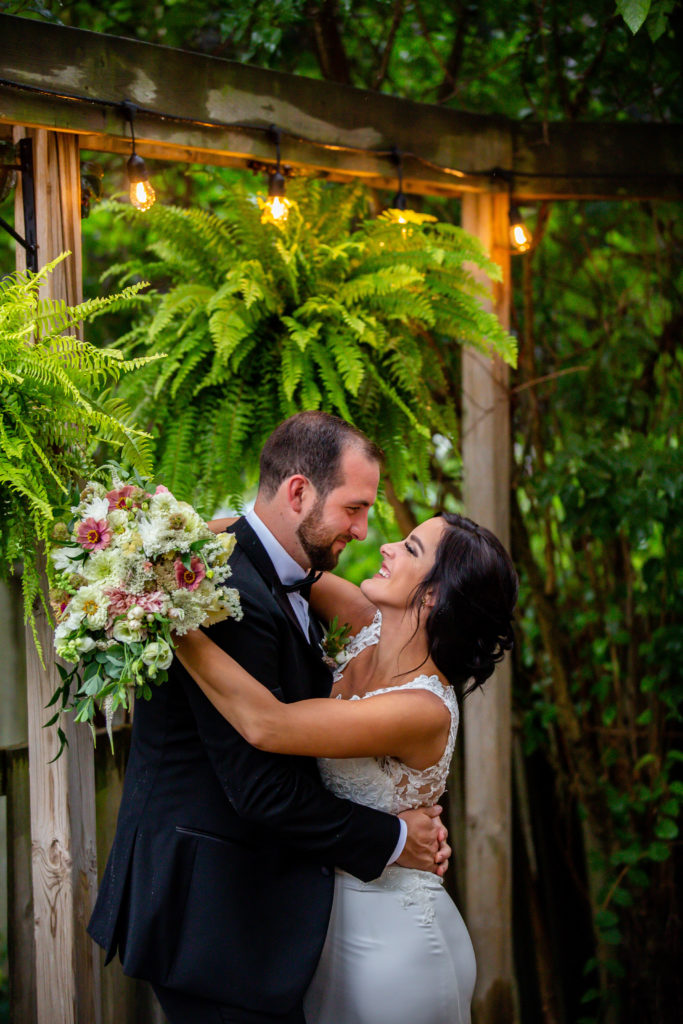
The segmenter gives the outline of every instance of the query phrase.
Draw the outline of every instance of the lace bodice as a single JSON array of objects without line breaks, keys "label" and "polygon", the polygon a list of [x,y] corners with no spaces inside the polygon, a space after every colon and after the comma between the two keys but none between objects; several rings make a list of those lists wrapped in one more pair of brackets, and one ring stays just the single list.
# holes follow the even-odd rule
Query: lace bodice
[{"label": "lace bodice", "polygon": [[[379,810],[395,814],[407,809],[434,804],[444,792],[459,720],[459,710],[453,688],[442,684],[436,675],[423,674],[399,686],[377,689],[360,696],[355,695],[348,699],[358,700],[388,692],[412,689],[424,689],[436,694],[448,707],[451,717],[448,739],[443,754],[436,764],[425,769],[415,769],[390,756],[336,759],[318,758],[321,776],[325,786],[337,795]],[[438,879],[434,874],[389,865],[375,882],[367,883],[366,887],[389,889],[395,891],[406,905],[420,904],[426,921],[433,919],[433,888]],[[340,679],[348,663],[364,649],[379,642],[382,614],[378,611],[372,623],[362,629],[350,641],[342,654],[338,655],[335,682]]]},{"label": "lace bodice", "polygon": [[[452,687],[443,685],[436,675],[423,674],[401,685],[371,691],[361,697],[354,695],[350,700],[358,700],[384,693],[413,689],[424,689],[436,694],[447,706],[451,715],[451,723],[446,747],[438,763],[426,769],[415,769],[390,756],[368,758],[318,759],[324,784],[337,795],[394,814],[407,809],[435,803],[444,791],[455,741],[459,717],[458,706]],[[381,613],[378,611],[372,623],[362,629],[351,640],[338,660],[335,681],[340,679],[348,663],[364,649],[378,643],[381,626]]]}]

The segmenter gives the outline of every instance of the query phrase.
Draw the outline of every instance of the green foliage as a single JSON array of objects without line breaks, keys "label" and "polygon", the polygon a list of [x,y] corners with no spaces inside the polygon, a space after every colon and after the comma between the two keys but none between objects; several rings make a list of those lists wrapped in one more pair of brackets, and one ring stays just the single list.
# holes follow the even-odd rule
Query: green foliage
[{"label": "green foliage", "polygon": [[[681,322],[680,256],[683,249],[683,221],[676,206],[610,207],[596,204],[567,204],[554,210],[544,242],[537,252],[525,325],[528,344],[519,355],[524,379],[552,378],[534,389],[516,408],[517,476],[521,512],[530,544],[529,557],[518,548],[523,570],[523,639],[518,682],[528,751],[541,748],[554,768],[557,786],[567,802],[579,797],[593,898],[593,917],[603,977],[637,1002],[643,1019],[654,989],[673,967],[666,953],[643,941],[654,923],[676,943],[677,913],[666,894],[675,876],[682,801],[683,643],[683,360],[678,342]],[[561,258],[566,268],[561,277],[550,272]]]},{"label": "green foliage", "polygon": [[[166,352],[166,362],[122,383],[121,392],[156,436],[158,473],[175,494],[210,507],[244,490],[245,468],[256,468],[260,446],[277,423],[300,409],[324,409],[355,423],[386,449],[388,473],[400,497],[411,480],[428,478],[433,433],[453,436],[457,431],[453,383],[462,343],[515,360],[515,343],[480,302],[486,293],[463,264],[481,266],[494,278],[499,272],[473,237],[447,223],[412,224],[403,228],[387,219],[365,219],[367,201],[361,189],[333,187],[314,181],[298,182],[288,190],[296,201],[285,228],[262,224],[255,199],[236,186],[222,217],[194,209],[155,207],[150,211],[150,259],[115,268],[124,282],[141,273],[164,282],[167,289],[152,296],[123,345],[129,355]],[[136,216],[122,206],[120,217]]]},{"label": "green foliage", "polygon": [[634,35],[645,24],[651,39],[654,43],[661,37],[666,30],[668,21],[675,7],[675,0],[616,0],[616,7],[631,31]]},{"label": "green foliage", "polygon": [[52,269],[69,254],[63,254],[36,274],[18,272],[0,282],[0,509],[3,527],[0,542],[0,571],[5,576],[12,571],[15,561],[23,561],[22,585],[26,618],[32,619],[31,609],[40,590],[38,560],[40,546],[47,541],[54,506],[63,503],[71,485],[92,468],[94,448],[101,443],[114,448],[121,457],[144,472],[150,468],[151,445],[147,435],[133,427],[128,409],[120,397],[111,395],[106,388],[150,360],[142,359],[125,360],[117,349],[99,349],[73,334],[81,323],[130,302],[144,285],[135,283],[112,297],[90,300],[71,308],[65,302],[41,298],[39,292]]}]

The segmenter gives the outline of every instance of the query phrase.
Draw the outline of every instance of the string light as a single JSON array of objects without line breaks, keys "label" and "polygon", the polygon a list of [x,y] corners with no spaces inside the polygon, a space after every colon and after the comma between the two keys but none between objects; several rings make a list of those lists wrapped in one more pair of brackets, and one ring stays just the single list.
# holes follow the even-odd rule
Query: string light
[{"label": "string light", "polygon": [[531,249],[533,239],[530,231],[524,222],[518,208],[515,204],[511,204],[509,212],[509,236],[512,249],[515,253],[522,254]]},{"label": "string light", "polygon": [[127,162],[126,169],[131,204],[139,210],[143,212],[151,208],[156,200],[156,193],[149,180],[149,176],[144,159],[137,154],[135,147],[134,118],[137,106],[125,100],[122,106],[126,119],[130,125],[131,130],[132,152]]},{"label": "string light", "polygon": [[268,198],[262,204],[262,214],[261,219],[262,223],[271,223],[281,227],[285,225],[288,217],[291,205],[285,194],[286,180],[281,170],[280,155],[280,145],[281,131],[274,126],[270,126],[268,130],[268,137],[274,142],[276,149],[276,164],[275,169],[269,172]]}]

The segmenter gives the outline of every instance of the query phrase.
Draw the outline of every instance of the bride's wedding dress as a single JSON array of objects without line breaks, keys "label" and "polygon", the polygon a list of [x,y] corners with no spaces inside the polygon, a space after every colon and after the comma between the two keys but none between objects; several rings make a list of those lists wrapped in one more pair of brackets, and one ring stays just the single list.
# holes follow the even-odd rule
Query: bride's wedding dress
[{"label": "bride's wedding dress", "polygon": [[[329,928],[320,961],[304,1002],[306,1024],[468,1024],[476,972],[473,948],[461,915],[435,874],[389,865],[378,879],[366,884],[340,870],[336,872],[334,900]],[[457,702],[452,687],[444,686],[436,676],[421,675],[399,686],[373,691],[353,700],[396,690],[427,689],[444,701],[452,717],[447,746],[438,764],[424,770],[413,769],[391,757],[318,760],[324,784],[337,795],[391,813],[435,803],[444,791],[459,718]],[[378,642],[381,623],[379,611],[372,624],[362,629],[347,646],[344,660],[335,678],[340,678],[347,663],[364,649]]]}]

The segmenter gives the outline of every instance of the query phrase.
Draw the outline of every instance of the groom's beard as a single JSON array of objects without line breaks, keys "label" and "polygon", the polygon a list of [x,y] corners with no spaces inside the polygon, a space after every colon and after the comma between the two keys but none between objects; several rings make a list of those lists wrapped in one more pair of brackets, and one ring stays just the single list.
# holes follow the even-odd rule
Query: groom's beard
[{"label": "groom's beard", "polygon": [[329,531],[321,518],[321,514],[324,504],[324,499],[319,499],[297,529],[297,535],[302,548],[309,558],[311,568],[315,570],[332,570],[337,564],[342,550],[335,552],[332,545],[341,540],[348,542],[354,539],[351,534],[337,534],[330,536]]}]

